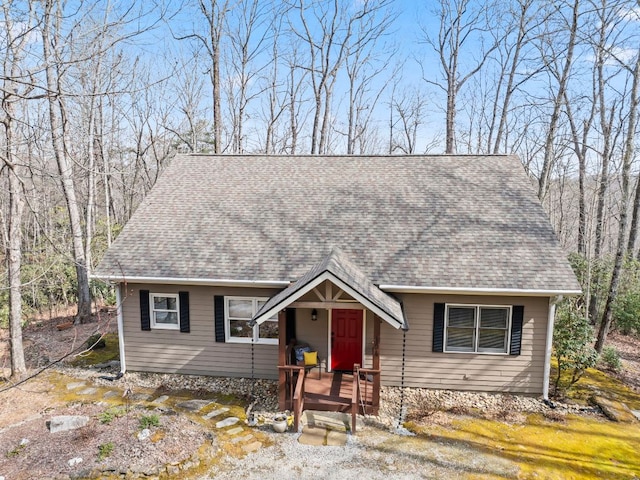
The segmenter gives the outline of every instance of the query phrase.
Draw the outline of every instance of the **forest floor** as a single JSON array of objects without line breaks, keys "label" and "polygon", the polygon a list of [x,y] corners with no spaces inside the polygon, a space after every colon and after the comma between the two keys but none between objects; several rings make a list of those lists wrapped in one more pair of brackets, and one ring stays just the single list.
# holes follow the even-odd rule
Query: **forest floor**
[{"label": "forest floor", "polygon": [[[120,476],[152,478],[237,478],[240,468],[245,478],[268,479],[315,477],[334,478],[507,478],[640,479],[640,423],[617,424],[594,412],[578,415],[550,410],[541,414],[497,411],[475,411],[459,408],[438,411],[410,412],[407,435],[400,435],[375,419],[370,419],[340,447],[302,445],[297,434],[272,434],[269,421],[252,428],[245,425],[246,396],[237,385],[214,379],[206,385],[191,377],[128,375],[114,382],[99,378],[117,373],[117,366],[109,364],[118,348],[114,312],[103,311],[89,323],[58,331],[57,326],[67,318],[41,319],[25,328],[25,353],[31,374],[64,357],[62,361],[19,386],[0,380],[0,478],[7,480],[38,478],[112,478]],[[582,402],[596,390],[623,396],[633,409],[640,409],[640,340],[612,334],[609,343],[621,353],[624,369],[619,373],[590,370],[578,384],[573,401]],[[67,432],[50,433],[45,423],[57,415],[80,415],[89,418],[87,426]],[[76,357],[86,339],[95,332],[108,333],[106,350]],[[5,330],[0,330],[0,358],[6,367],[9,349]],[[91,363],[102,363],[103,368],[92,367]]]}]

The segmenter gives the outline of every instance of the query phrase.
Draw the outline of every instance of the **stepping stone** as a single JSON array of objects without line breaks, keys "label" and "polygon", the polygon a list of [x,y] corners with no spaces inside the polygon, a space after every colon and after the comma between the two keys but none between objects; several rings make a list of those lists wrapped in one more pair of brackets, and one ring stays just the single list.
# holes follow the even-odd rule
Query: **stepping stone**
[{"label": "stepping stone", "polygon": [[222,414],[230,410],[229,409],[229,408],[224,407],[219,409],[211,411],[207,414],[202,416],[203,419],[210,419],[214,417]]},{"label": "stepping stone", "polygon": [[237,417],[229,417],[216,423],[215,427],[219,429],[227,427],[234,425],[240,421]]},{"label": "stepping stone", "polygon": [[340,413],[321,413],[310,411],[305,411],[303,415],[303,425],[307,425],[320,428],[325,428],[330,430],[347,431],[347,427],[350,423],[350,419],[346,414]]},{"label": "stepping stone", "polygon": [[240,433],[244,431],[245,430],[241,427],[235,427],[225,432],[229,435],[235,435]]},{"label": "stepping stone", "polygon": [[121,394],[119,392],[112,390],[110,390],[104,393],[103,397],[105,399],[116,397],[119,397]]},{"label": "stepping stone", "polygon": [[78,392],[76,392],[80,395],[93,395],[97,393],[97,388],[90,387]]},{"label": "stepping stone", "polygon": [[250,444],[244,445],[242,446],[242,450],[247,453],[250,453],[256,451],[262,447],[262,446],[261,442],[257,441]]},{"label": "stepping stone", "polygon": [[231,444],[235,444],[243,442],[250,440],[253,436],[252,434],[248,434],[241,437],[237,437],[231,440]]},{"label": "stepping stone", "polygon": [[89,422],[89,416],[62,415],[52,417],[48,423],[49,429],[51,433],[62,432],[66,431],[73,430],[86,426]]},{"label": "stepping stone", "polygon": [[179,403],[176,406],[183,409],[191,411],[198,411],[209,405],[215,402],[208,400],[201,400],[195,399]]},{"label": "stepping stone", "polygon": [[304,426],[302,433],[298,439],[299,443],[307,445],[316,446],[322,446],[326,444],[327,429],[310,426]]},{"label": "stepping stone", "polygon": [[163,396],[158,397],[154,400],[151,403],[151,404],[156,405],[160,405],[166,402],[169,398],[169,396],[165,395],[161,395]]},{"label": "stepping stone", "polygon": [[346,445],[347,441],[347,435],[346,431],[341,431],[329,430],[327,431],[326,444],[328,446],[342,446]]},{"label": "stepping stone", "polygon": [[152,397],[151,396],[150,394],[142,393],[135,393],[129,396],[130,400],[138,402],[143,402],[148,400]]},{"label": "stepping stone", "polygon": [[86,385],[86,382],[71,382],[73,383],[68,383],[66,387],[68,391],[69,390],[73,390],[78,388],[83,387]]}]

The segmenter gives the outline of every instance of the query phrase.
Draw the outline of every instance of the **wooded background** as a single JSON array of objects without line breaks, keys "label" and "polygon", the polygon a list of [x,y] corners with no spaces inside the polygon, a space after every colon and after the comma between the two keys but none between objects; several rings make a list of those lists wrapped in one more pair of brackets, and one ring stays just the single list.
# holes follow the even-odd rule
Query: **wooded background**
[{"label": "wooded background", "polygon": [[[601,350],[612,321],[640,310],[640,284],[637,265],[640,204],[637,149],[640,67],[640,7],[637,1],[591,0],[431,1],[419,6],[408,0],[185,0],[181,2],[120,1],[0,0],[0,201],[1,255],[7,268],[0,271],[0,325],[11,330],[12,349],[20,348],[21,324],[36,312],[55,314],[60,305],[78,304],[78,322],[90,317],[91,298],[112,301],[110,289],[87,277],[175,152],[297,154],[513,153],[520,157],[584,286],[584,313],[601,330],[596,347]],[[12,364],[15,372],[25,365]]]}]

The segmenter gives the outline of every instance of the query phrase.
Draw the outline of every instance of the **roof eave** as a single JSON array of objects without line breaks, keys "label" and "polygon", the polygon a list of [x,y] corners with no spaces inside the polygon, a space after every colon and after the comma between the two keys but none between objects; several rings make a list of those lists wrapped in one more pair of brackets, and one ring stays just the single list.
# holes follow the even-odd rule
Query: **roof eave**
[{"label": "roof eave", "polygon": [[387,292],[398,293],[444,294],[459,295],[489,295],[512,296],[526,296],[551,297],[560,295],[565,296],[576,296],[582,294],[582,291],[578,289],[522,289],[512,288],[462,287],[446,287],[424,286],[390,285],[379,285],[380,289]]},{"label": "roof eave", "polygon": [[89,276],[91,279],[100,280],[113,283],[134,283],[174,285],[191,285],[214,286],[239,287],[274,288],[282,288],[289,285],[290,281],[266,280],[250,280],[228,279],[192,278],[170,277],[125,276],[119,275],[103,275],[97,274]]}]

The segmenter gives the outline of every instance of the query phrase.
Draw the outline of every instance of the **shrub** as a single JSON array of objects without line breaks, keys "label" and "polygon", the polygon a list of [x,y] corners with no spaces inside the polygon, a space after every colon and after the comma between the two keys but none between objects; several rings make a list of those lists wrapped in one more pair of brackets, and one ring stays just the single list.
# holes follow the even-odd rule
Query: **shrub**
[{"label": "shrub", "polygon": [[[592,346],[593,340],[593,330],[584,311],[584,305],[576,299],[569,299],[560,304],[556,316],[556,320],[553,338],[553,349],[558,362],[558,372],[555,384],[555,394],[558,395],[560,391],[568,389],[580,379],[586,369],[595,365],[599,356]],[[560,385],[564,374],[569,374],[568,379],[565,385]]]},{"label": "shrub", "polygon": [[113,419],[118,418],[125,415],[126,411],[124,407],[112,407],[98,415],[98,418],[102,424],[109,424]]},{"label": "shrub", "polygon": [[102,460],[110,455],[113,451],[115,446],[113,442],[109,442],[104,444],[99,445],[98,450],[98,460]]},{"label": "shrub", "polygon": [[622,368],[622,363],[618,351],[613,347],[609,346],[605,346],[603,350],[600,358],[601,360],[607,368],[613,371],[620,371]]},{"label": "shrub", "polygon": [[153,414],[151,415],[145,416],[141,416],[139,426],[140,424],[140,429],[142,429],[159,426],[160,423],[159,418],[157,414]]}]

